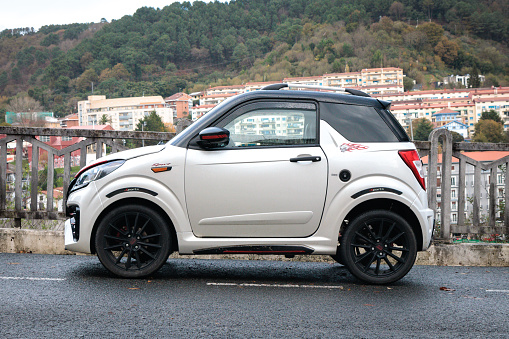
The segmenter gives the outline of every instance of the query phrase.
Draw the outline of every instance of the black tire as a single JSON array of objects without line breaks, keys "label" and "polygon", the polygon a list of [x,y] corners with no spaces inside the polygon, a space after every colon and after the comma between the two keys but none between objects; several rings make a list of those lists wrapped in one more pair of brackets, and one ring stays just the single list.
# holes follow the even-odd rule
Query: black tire
[{"label": "black tire", "polygon": [[340,252],[341,258],[345,265],[353,275],[364,282],[371,284],[385,284],[392,283],[404,277],[413,266],[417,253],[417,245],[414,233],[408,222],[396,213],[385,210],[374,210],[360,215],[352,221],[344,233],[341,241]]},{"label": "black tire", "polygon": [[125,278],[137,278],[146,276],[158,271],[166,261],[171,251],[171,236],[164,218],[148,207],[141,205],[126,205],[108,212],[99,224],[96,234],[95,241],[96,251],[99,258],[104,267],[117,276]]}]

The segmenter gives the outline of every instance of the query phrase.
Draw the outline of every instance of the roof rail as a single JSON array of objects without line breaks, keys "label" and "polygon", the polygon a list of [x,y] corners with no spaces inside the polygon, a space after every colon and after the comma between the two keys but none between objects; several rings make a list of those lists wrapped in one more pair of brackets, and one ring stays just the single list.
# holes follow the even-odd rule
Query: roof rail
[{"label": "roof rail", "polygon": [[273,84],[263,87],[262,90],[279,90],[283,88],[298,88],[311,89],[328,90],[340,92],[344,94],[349,94],[357,96],[371,97],[370,95],[364,92],[358,90],[346,88],[339,87],[323,86],[311,85],[292,83],[281,83],[277,84]]}]

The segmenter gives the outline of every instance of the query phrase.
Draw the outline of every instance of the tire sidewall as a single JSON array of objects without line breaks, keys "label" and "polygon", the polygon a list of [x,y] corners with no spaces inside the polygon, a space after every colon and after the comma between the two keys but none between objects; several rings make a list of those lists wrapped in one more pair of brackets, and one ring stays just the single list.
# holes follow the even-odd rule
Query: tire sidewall
[{"label": "tire sidewall", "polygon": [[[353,275],[364,282],[371,284],[387,284],[392,283],[404,277],[414,265],[417,253],[417,244],[415,235],[411,227],[406,220],[396,213],[388,210],[373,210],[360,215],[353,220],[346,229],[341,239],[340,254],[341,259],[344,264]],[[394,273],[390,275],[377,277],[367,274],[360,269],[354,261],[354,258],[350,249],[350,245],[355,236],[355,232],[362,228],[366,222],[376,218],[381,218],[393,220],[399,224],[408,235],[408,243],[409,251],[406,263]]]},{"label": "tire sidewall", "polygon": [[[159,270],[166,261],[170,253],[171,247],[171,236],[165,220],[160,214],[149,208],[143,205],[139,205],[129,204],[113,209],[106,214],[101,221],[98,226],[95,238],[95,245],[98,258],[105,268],[115,275],[124,278],[140,278],[151,274]],[[150,217],[159,227],[162,239],[167,239],[161,243],[162,247],[158,253],[156,259],[147,266],[139,270],[126,270],[116,266],[111,257],[107,252],[101,250],[104,246],[104,236],[110,222],[125,213],[139,213]]]}]

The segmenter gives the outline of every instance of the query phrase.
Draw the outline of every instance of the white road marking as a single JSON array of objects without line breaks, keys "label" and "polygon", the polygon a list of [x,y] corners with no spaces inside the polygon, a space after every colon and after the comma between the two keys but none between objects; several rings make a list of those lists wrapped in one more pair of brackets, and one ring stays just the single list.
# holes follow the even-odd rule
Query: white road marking
[{"label": "white road marking", "polygon": [[250,287],[264,287],[287,288],[302,288],[325,289],[343,289],[343,286],[331,285],[326,286],[322,285],[304,285],[282,284],[266,284],[246,283],[207,283],[207,286],[227,286]]},{"label": "white road marking", "polygon": [[6,277],[0,276],[0,279],[5,280],[24,280],[43,281],[64,281],[67,279],[57,278],[47,278],[29,277]]},{"label": "white road marking", "polygon": [[492,292],[505,293],[509,293],[509,290],[486,290],[486,292]]}]

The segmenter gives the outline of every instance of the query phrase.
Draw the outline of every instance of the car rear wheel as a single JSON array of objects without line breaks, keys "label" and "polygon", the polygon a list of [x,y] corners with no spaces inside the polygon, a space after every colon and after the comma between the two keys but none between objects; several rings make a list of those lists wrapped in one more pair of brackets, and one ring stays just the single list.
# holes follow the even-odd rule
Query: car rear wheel
[{"label": "car rear wheel", "polygon": [[171,237],[165,219],[148,207],[141,205],[126,205],[115,209],[106,214],[97,229],[95,241],[97,254],[101,262],[109,271],[118,276],[126,278],[135,278],[147,276],[159,270],[168,258],[171,248]]},{"label": "car rear wheel", "polygon": [[383,210],[376,210],[361,214],[352,221],[344,233],[341,241],[340,252],[342,260],[352,274],[362,281],[372,284],[385,284],[394,282],[405,276],[412,267],[415,261],[417,252],[417,245],[414,233],[407,221],[394,212]]}]

